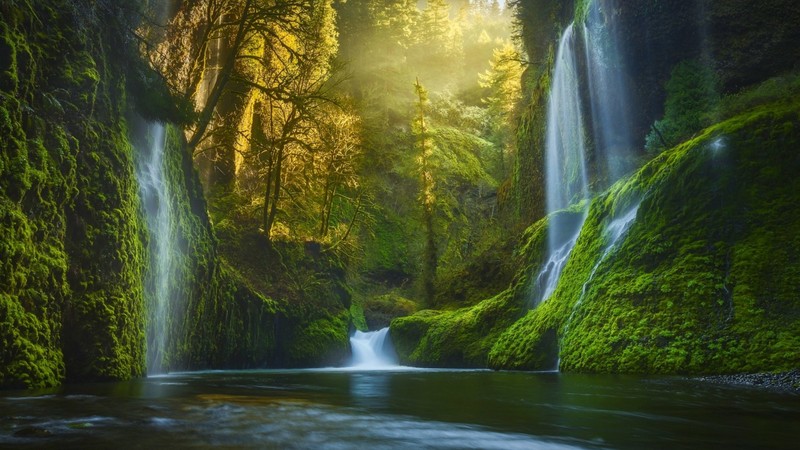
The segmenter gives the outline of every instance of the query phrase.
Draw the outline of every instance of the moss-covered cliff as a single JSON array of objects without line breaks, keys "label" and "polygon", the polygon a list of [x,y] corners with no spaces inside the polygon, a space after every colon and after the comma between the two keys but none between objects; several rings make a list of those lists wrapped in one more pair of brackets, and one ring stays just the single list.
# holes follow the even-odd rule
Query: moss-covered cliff
[{"label": "moss-covered cliff", "polygon": [[120,37],[114,31],[98,32],[98,23],[116,23],[116,19],[100,8],[79,9],[70,1],[4,3],[0,8],[0,177],[0,333],[0,386],[49,386],[61,382],[65,377],[87,379],[125,378],[144,374],[144,334],[142,274],[145,266],[144,235],[124,114],[126,106],[125,78],[114,51]]},{"label": "moss-covered cliff", "polygon": [[[154,255],[134,172],[138,144],[146,125],[138,116],[173,117],[175,108],[139,55],[131,34],[139,2],[124,3],[50,0],[0,3],[0,305],[0,387],[49,387],[69,380],[125,379],[144,375],[149,303],[155,294],[149,285]],[[302,296],[256,284],[244,261],[220,256],[202,191],[180,129],[170,126],[164,160],[165,181],[171,186],[170,206],[177,264],[173,266],[172,308],[167,312],[168,330],[164,369],[231,368],[341,363],[348,354],[349,295],[343,286],[342,273],[321,270],[327,258],[298,256],[274,271],[273,278],[296,285]],[[304,273],[319,271],[331,279],[308,287],[288,272],[308,263]]]},{"label": "moss-covered cliff", "polygon": [[[588,372],[675,373],[725,373],[747,371],[789,370],[800,364],[800,356],[795,350],[800,345],[799,246],[800,216],[793,207],[799,187],[794,174],[800,167],[797,151],[800,108],[792,83],[779,83],[787,89],[781,100],[771,101],[743,112],[735,108],[720,112],[735,115],[651,161],[633,176],[620,182],[592,201],[579,238],[553,296],[507,329],[504,324],[479,334],[485,339],[477,352],[469,350],[476,340],[441,339],[472,332],[470,327],[453,319],[478,312],[497,301],[489,300],[467,312],[429,314],[394,320],[391,332],[401,354],[411,363],[426,365],[473,365],[487,359],[489,367],[507,369],[552,369],[560,358],[561,370]],[[543,248],[529,245],[523,251],[529,264],[521,264],[519,279],[537,273]],[[612,247],[609,224],[638,206],[633,223]],[[498,313],[493,317],[512,317],[518,313],[519,303]],[[463,360],[443,358],[443,354],[470,354]],[[541,233],[545,221],[532,226],[528,233]],[[521,292],[519,282],[509,292]]]},{"label": "moss-covered cliff", "polygon": [[[676,66],[686,60],[701,61],[716,76],[721,94],[733,94],[780,74],[795,70],[800,56],[800,5],[790,0],[663,0],[656,2],[641,0],[581,0],[562,2],[551,0],[515,1],[522,43],[529,59],[524,78],[525,96],[517,129],[517,153],[510,199],[515,215],[525,225],[544,216],[544,142],[547,101],[557,42],[562,32],[572,21],[585,22],[588,8],[597,8],[608,33],[617,36],[619,41],[611,51],[615,55],[622,81],[628,90],[631,111],[629,127],[636,147],[630,153],[643,157],[643,143],[653,124],[663,114],[666,95],[665,87]],[[593,150],[589,142],[590,164]]]}]

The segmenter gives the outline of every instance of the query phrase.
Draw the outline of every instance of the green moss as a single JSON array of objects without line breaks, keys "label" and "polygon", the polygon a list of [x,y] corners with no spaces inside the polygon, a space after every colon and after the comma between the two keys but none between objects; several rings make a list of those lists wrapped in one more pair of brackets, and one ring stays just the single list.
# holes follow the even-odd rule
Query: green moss
[{"label": "green moss", "polygon": [[353,327],[360,331],[368,331],[369,328],[366,320],[363,307],[357,302],[353,302],[350,306],[349,313],[350,311],[350,316]]},{"label": "green moss", "polygon": [[297,367],[338,365],[342,363],[349,354],[349,314],[346,310],[338,314],[305,321],[289,330],[289,336],[286,336],[287,342],[283,364],[293,367]]},{"label": "green moss", "polygon": [[485,367],[487,363],[487,355],[498,334],[518,318],[522,310],[510,292],[506,291],[496,297],[484,301],[474,306],[450,312],[422,312],[412,316],[397,318],[391,322],[391,335],[400,360],[405,364],[440,367]]},{"label": "green moss", "polygon": [[369,329],[376,330],[389,326],[389,324],[393,318],[409,315],[416,311],[417,305],[412,301],[403,297],[396,291],[392,291],[386,294],[371,297],[364,300],[362,306],[363,310],[362,314]]},{"label": "green moss", "polygon": [[0,272],[0,318],[0,386],[44,387],[58,384],[67,376],[83,379],[129,378],[143,373],[143,310],[141,276],[144,263],[138,200],[132,169],[131,151],[122,114],[125,106],[120,68],[106,65],[106,53],[102,46],[103,33],[90,34],[64,25],[75,12],[72,3],[56,1],[47,4],[23,2],[5,6],[0,26],[0,178],[0,251],[3,263]]},{"label": "green moss", "polygon": [[[665,153],[592,203],[584,228],[553,298],[508,329],[492,350],[489,363],[495,368],[544,369],[553,362],[553,332],[559,337],[561,370],[589,372],[669,373],[717,373],[792,369],[799,363],[797,354],[787,350],[798,345],[800,306],[796,300],[800,217],[793,206],[799,186],[793,173],[800,168],[796,153],[797,137],[785,123],[796,124],[800,118],[800,105],[795,99],[762,106],[705,130],[700,136]],[[605,225],[642,197],[636,220],[621,244],[601,261]],[[591,269],[597,264],[597,271],[590,279]]]},{"label": "green moss", "polygon": [[[451,311],[437,311],[425,310],[411,316],[395,319],[391,324],[392,338],[401,361],[415,365],[441,367],[485,367],[489,362],[490,352],[503,332],[523,316],[531,304],[537,275],[546,255],[548,226],[552,221],[571,220],[583,215],[583,211],[561,211],[550,217],[541,220],[527,229],[521,238],[519,248],[509,260],[509,265],[519,268],[509,287],[496,296],[472,306]],[[479,274],[467,274],[464,278],[479,277]]]}]

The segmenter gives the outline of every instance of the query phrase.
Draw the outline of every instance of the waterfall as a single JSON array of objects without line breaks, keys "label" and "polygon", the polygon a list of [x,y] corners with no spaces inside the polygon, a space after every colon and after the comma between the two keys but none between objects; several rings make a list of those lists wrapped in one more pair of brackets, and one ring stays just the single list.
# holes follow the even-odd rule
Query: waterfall
[{"label": "waterfall", "polygon": [[583,285],[579,299],[573,306],[571,313],[566,322],[563,335],[566,335],[568,331],[573,318],[581,304],[583,303],[588,287],[592,282],[599,267],[620,241],[632,224],[635,221],[640,203],[637,203],[621,216],[613,220],[606,226],[604,236],[605,242],[602,254],[593,267],[587,280]]},{"label": "waterfall", "polygon": [[165,359],[169,336],[169,325],[172,312],[177,310],[172,303],[178,299],[176,288],[179,284],[177,264],[180,253],[177,243],[177,232],[172,208],[170,187],[166,177],[164,155],[166,138],[164,125],[159,123],[142,124],[139,136],[133,136],[133,141],[137,143],[136,174],[149,232],[149,243],[150,261],[146,284],[148,312],[147,339],[147,374],[162,373],[168,369]]},{"label": "waterfall", "polygon": [[[545,146],[546,197],[548,214],[564,209],[588,197],[588,177],[586,167],[586,146],[582,104],[578,87],[578,77],[574,27],[570,25],[564,32],[559,43],[552,80],[547,110],[547,128]],[[534,307],[549,297],[555,289],[562,271],[577,240],[583,220],[572,230],[555,215],[551,215],[551,219],[548,230],[548,260],[537,277],[535,290],[536,294],[531,303]]]},{"label": "waterfall", "polygon": [[613,25],[614,1],[606,1],[602,10],[598,1],[593,1],[590,7],[586,22],[582,29],[586,65],[587,79],[594,149],[596,155],[598,176],[608,186],[633,168],[634,156],[632,151],[635,147],[630,126],[629,96],[625,81],[624,64],[620,50],[620,40],[616,29]]},{"label": "waterfall", "polygon": [[380,330],[372,332],[365,332],[357,331],[350,339],[352,351],[352,360],[351,367],[360,369],[373,370],[377,370],[397,367],[398,363],[388,336],[389,328],[387,327]]},{"label": "waterfall", "polygon": [[[565,29],[559,41],[547,107],[547,129],[545,139],[545,168],[547,212],[551,217],[548,229],[548,257],[535,282],[532,303],[534,307],[551,296],[557,287],[561,274],[578,239],[583,220],[575,226],[553,212],[568,208],[590,197],[587,153],[594,152],[593,179],[598,186],[609,186],[632,168],[634,144],[629,124],[628,97],[616,30],[613,25],[614,1],[604,2],[605,10],[601,8],[600,2],[592,1],[586,23],[580,25],[581,39],[576,36],[576,24],[572,24]],[[587,98],[582,101],[582,92]]]},{"label": "waterfall", "polygon": [[[567,208],[572,204],[588,197],[588,178],[586,168],[586,150],[584,124],[581,100],[578,85],[578,76],[575,43],[574,26],[570,25],[564,32],[561,38],[556,58],[547,110],[547,128],[545,145],[546,189],[547,212],[550,213]],[[559,247],[564,243],[551,241],[551,250]]]}]

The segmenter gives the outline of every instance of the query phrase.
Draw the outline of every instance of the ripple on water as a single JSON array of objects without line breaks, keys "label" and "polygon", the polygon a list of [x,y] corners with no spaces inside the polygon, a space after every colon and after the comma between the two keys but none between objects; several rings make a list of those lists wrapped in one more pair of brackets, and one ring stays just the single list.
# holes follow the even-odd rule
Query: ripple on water
[{"label": "ripple on water", "polygon": [[365,448],[376,449],[411,448],[459,449],[468,448],[493,449],[547,449],[562,450],[584,448],[576,445],[514,433],[497,432],[477,426],[420,420],[412,417],[380,414],[367,414],[355,408],[343,408],[292,400],[276,400],[257,402],[250,398],[244,398],[242,404],[235,406],[227,402],[239,400],[229,397],[224,404],[213,404],[205,408],[194,409],[192,413],[202,416],[186,421],[196,424],[204,439],[214,445],[244,445],[257,443],[277,446],[281,448],[312,448],[335,449]]}]

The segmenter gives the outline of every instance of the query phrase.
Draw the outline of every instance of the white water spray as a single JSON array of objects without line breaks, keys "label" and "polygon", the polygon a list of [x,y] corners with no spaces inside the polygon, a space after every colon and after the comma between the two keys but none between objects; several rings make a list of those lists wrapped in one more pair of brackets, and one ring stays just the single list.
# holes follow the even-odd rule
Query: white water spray
[{"label": "white water spray", "polygon": [[[578,239],[583,218],[576,228],[551,213],[565,209],[589,197],[587,166],[587,136],[591,137],[596,162],[595,173],[600,186],[611,184],[629,171],[632,165],[631,151],[634,147],[629,126],[628,96],[616,27],[613,23],[614,8],[601,9],[600,2],[591,2],[587,23],[579,25],[582,41],[576,35],[576,25],[572,24],[565,29],[560,40],[553,73],[547,113],[547,131],[545,144],[546,186],[547,213],[552,215],[548,230],[548,259],[537,277],[532,303],[534,307],[551,296],[557,287],[561,274]],[[585,67],[579,66],[577,55],[582,44]],[[587,92],[588,111],[582,103],[581,92]]]},{"label": "white water spray", "polygon": [[176,267],[180,251],[176,246],[177,234],[171,202],[172,194],[166,177],[164,155],[166,137],[164,125],[159,123],[148,123],[144,129],[137,149],[136,168],[136,175],[139,186],[140,196],[144,209],[148,226],[150,243],[150,261],[147,279],[148,320],[147,333],[147,374],[163,373],[167,368],[165,359],[169,338],[170,317],[175,309],[173,303],[177,298],[176,287],[179,283]]},{"label": "white water spray", "polygon": [[390,343],[388,335],[389,328],[387,327],[380,330],[372,332],[365,332],[357,331],[350,339],[352,351],[352,363],[350,367],[365,370],[380,370],[398,367],[398,362]]},{"label": "white water spray", "polygon": [[[547,212],[550,213],[567,208],[572,204],[588,197],[588,179],[585,161],[586,157],[585,130],[578,84],[577,59],[576,61],[574,26],[570,25],[564,32],[561,38],[556,59],[548,105],[547,120],[547,131],[545,148]],[[560,247],[563,242],[550,242],[552,250]]]}]

